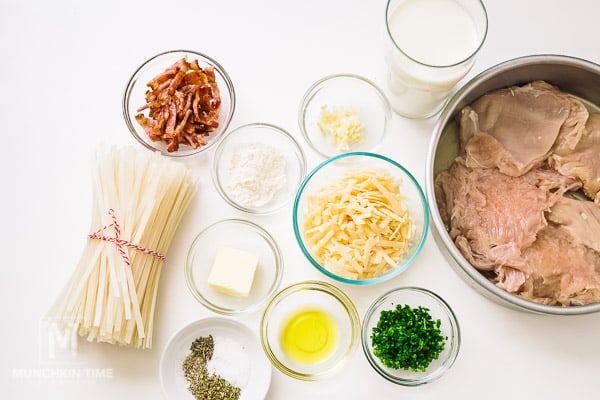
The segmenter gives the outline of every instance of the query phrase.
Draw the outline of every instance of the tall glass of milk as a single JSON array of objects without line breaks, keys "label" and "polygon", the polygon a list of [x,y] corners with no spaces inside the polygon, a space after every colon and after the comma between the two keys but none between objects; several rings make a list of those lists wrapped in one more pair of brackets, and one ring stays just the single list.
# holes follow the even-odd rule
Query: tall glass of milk
[{"label": "tall glass of milk", "polygon": [[411,118],[429,118],[441,110],[456,84],[469,72],[474,63],[476,55],[484,43],[487,32],[487,12],[481,0],[389,0],[386,9],[385,55],[388,72],[387,94],[394,111],[400,115]]}]

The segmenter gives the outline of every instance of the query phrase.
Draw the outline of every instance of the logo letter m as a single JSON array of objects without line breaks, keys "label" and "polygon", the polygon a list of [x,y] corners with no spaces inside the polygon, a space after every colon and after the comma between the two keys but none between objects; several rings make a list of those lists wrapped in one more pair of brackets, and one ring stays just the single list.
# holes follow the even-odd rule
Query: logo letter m
[{"label": "logo letter m", "polygon": [[57,347],[62,350],[70,350],[72,356],[76,356],[78,346],[77,325],[65,324],[61,324],[60,329],[57,323],[51,323],[48,328],[48,357],[55,360]]}]

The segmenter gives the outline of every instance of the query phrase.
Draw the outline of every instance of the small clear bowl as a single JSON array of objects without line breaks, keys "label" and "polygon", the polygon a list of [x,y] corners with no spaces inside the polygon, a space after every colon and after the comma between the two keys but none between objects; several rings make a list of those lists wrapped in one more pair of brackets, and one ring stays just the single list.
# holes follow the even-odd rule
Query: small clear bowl
[{"label": "small clear bowl", "polygon": [[[306,141],[313,150],[323,157],[329,158],[338,154],[351,151],[375,151],[385,138],[391,122],[391,109],[388,99],[380,88],[368,79],[354,74],[335,74],[323,78],[311,85],[302,99],[298,115],[298,121],[301,133]],[[318,124],[322,109],[325,105],[330,113],[339,110],[347,110],[357,114],[362,126],[362,140],[354,143],[350,143],[347,149],[340,148],[331,136],[323,133]]]},{"label": "small clear bowl", "polygon": [[[318,380],[328,377],[337,372],[344,366],[358,345],[360,338],[360,318],[352,300],[342,291],[331,284],[319,281],[306,281],[293,284],[285,288],[275,295],[266,307],[262,316],[260,328],[260,337],[263,348],[267,357],[276,368],[283,373],[295,379],[310,381]],[[322,361],[313,363],[305,363],[299,362],[288,356],[282,346],[282,331],[291,316],[300,310],[314,309],[321,311],[333,318],[337,327],[337,339],[330,355]]]},{"label": "small clear bowl", "polygon": [[[304,154],[299,144],[290,134],[281,128],[267,123],[251,123],[236,128],[226,134],[216,148],[212,164],[212,178],[218,192],[225,201],[236,209],[253,214],[265,214],[274,212],[280,209],[292,200],[299,186],[306,174],[306,162]],[[271,198],[263,197],[267,190],[275,190],[264,185],[264,177],[252,175],[241,175],[239,183],[231,177],[232,162],[236,161],[240,163],[237,168],[246,165],[235,156],[238,150],[247,153],[250,146],[268,146],[279,151],[285,165],[284,172],[285,180],[280,188],[273,192]],[[255,170],[259,169],[258,165],[267,164],[266,160],[245,159]],[[233,190],[235,184],[243,190],[236,194]],[[254,169],[246,168],[246,174]]]},{"label": "small clear bowl", "polygon": [[[400,287],[389,291],[376,299],[369,308],[363,318],[361,340],[364,353],[368,361],[375,371],[384,378],[394,383],[405,386],[416,386],[429,383],[439,378],[447,372],[456,360],[460,348],[461,338],[458,321],[452,309],[441,297],[429,290],[417,287]],[[440,329],[442,335],[446,337],[445,346],[438,359],[432,361],[424,372],[415,372],[407,370],[390,368],[386,366],[374,355],[371,336],[373,328],[377,325],[382,311],[395,309],[397,305],[409,305],[412,309],[421,306],[428,308],[432,319],[441,321]]]},{"label": "small clear bowl", "polygon": [[[185,274],[187,285],[192,294],[199,302],[212,311],[225,315],[230,315],[258,310],[277,290],[281,281],[283,272],[283,261],[279,247],[273,237],[264,229],[253,222],[237,219],[225,219],[212,224],[201,231],[193,241],[188,252],[185,264]],[[258,256],[258,264],[249,296],[245,298],[222,293],[208,286],[208,278],[217,253],[220,247],[228,247],[249,252]]]},{"label": "small clear bowl", "polygon": [[[429,221],[429,213],[427,201],[420,185],[409,171],[399,163],[389,158],[375,153],[359,152],[352,152],[338,155],[323,162],[310,172],[300,186],[295,199],[293,209],[293,228],[296,239],[302,252],[313,266],[325,275],[340,282],[355,285],[369,285],[383,282],[398,276],[410,266],[419,254],[423,247],[427,237]],[[394,268],[381,275],[372,278],[360,279],[353,279],[339,275],[329,270],[316,259],[308,245],[305,243],[304,222],[308,207],[309,198],[320,189],[349,171],[361,169],[380,169],[386,171],[393,177],[400,181],[400,192],[412,218],[413,235],[406,250]]]},{"label": "small clear bowl", "polygon": [[[172,157],[185,157],[195,155],[205,151],[215,145],[227,129],[234,114],[236,98],[234,89],[231,79],[225,70],[217,61],[202,53],[190,50],[170,50],[153,56],[137,68],[127,83],[123,98],[122,106],[125,122],[134,138],[146,148],[152,151],[157,151],[164,155]],[[190,146],[181,144],[178,150],[169,152],[165,143],[161,141],[152,141],[134,117],[138,114],[138,108],[146,104],[145,94],[148,89],[147,83],[154,78],[162,73],[169,67],[184,57],[189,61],[197,60],[201,68],[214,67],[216,83],[219,89],[221,101],[220,110],[218,121],[219,126],[206,137],[207,144],[194,149]],[[147,111],[141,112],[147,115]]]}]

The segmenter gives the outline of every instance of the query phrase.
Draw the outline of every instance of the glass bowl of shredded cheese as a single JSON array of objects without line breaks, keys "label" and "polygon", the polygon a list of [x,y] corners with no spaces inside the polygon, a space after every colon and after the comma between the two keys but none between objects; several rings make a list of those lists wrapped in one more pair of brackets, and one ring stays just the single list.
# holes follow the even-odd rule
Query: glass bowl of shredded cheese
[{"label": "glass bowl of shredded cheese", "polygon": [[135,139],[147,149],[172,157],[188,157],[204,152],[217,143],[227,130],[234,113],[236,100],[233,84],[227,72],[217,61],[202,53],[190,50],[169,50],[153,56],[140,65],[132,75],[127,83],[122,100],[122,109],[126,125]]},{"label": "glass bowl of shredded cheese", "polygon": [[301,133],[306,141],[312,149],[322,156],[328,158],[341,153],[356,151],[375,151],[382,141],[387,133],[391,119],[391,108],[385,95],[374,83],[363,77],[352,74],[336,74],[322,78],[309,87],[301,102],[298,115],[298,121]]},{"label": "glass bowl of shredded cheese", "polygon": [[422,249],[428,232],[429,216],[427,201],[420,185],[409,171],[394,160],[375,153],[361,152],[350,152],[341,154],[326,160],[309,173],[299,188],[293,205],[293,223],[294,233],[301,250],[312,265],[327,276],[341,282],[358,285],[366,285],[386,281],[400,274],[411,265]]},{"label": "glass bowl of shredded cheese", "polygon": [[227,203],[237,209],[252,214],[265,214],[274,212],[280,209],[291,201],[306,174],[306,162],[304,154],[299,144],[290,134],[281,128],[267,123],[252,123],[238,127],[227,134],[217,146],[212,162],[212,178],[218,192]]}]

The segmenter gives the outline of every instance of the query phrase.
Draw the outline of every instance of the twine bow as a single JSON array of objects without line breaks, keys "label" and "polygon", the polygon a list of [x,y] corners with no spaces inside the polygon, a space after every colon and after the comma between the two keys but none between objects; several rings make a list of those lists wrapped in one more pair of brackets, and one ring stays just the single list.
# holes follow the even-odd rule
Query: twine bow
[{"label": "twine bow", "polygon": [[[124,248],[125,247],[140,251],[160,259],[164,261],[166,257],[162,254],[156,251],[120,238],[120,228],[114,210],[112,208],[107,211],[113,222],[109,225],[105,226],[93,233],[88,235],[88,239],[96,239],[106,241],[115,244],[117,250],[123,259],[126,265],[130,266],[131,262]],[[114,237],[107,236],[102,233],[108,228],[113,228],[114,232]]]}]

